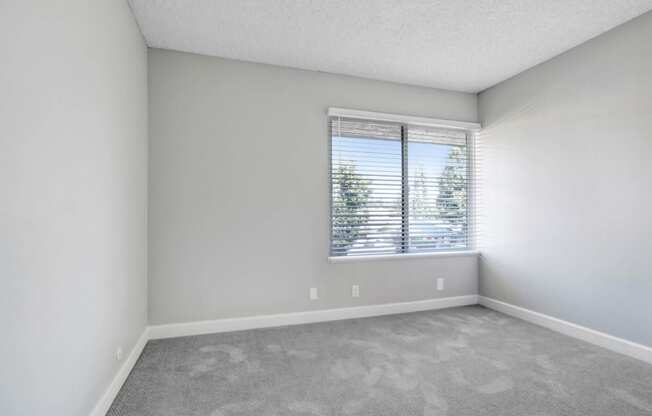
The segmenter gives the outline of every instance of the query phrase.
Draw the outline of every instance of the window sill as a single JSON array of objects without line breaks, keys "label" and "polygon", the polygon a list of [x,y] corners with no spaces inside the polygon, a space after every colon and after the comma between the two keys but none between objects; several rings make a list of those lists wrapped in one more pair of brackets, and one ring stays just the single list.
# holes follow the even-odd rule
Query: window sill
[{"label": "window sill", "polygon": [[402,260],[420,258],[437,258],[450,257],[473,256],[477,256],[481,253],[477,250],[465,250],[463,251],[435,252],[427,253],[409,253],[401,254],[379,255],[357,256],[332,256],[328,257],[329,263],[339,263],[362,262],[384,260]]}]

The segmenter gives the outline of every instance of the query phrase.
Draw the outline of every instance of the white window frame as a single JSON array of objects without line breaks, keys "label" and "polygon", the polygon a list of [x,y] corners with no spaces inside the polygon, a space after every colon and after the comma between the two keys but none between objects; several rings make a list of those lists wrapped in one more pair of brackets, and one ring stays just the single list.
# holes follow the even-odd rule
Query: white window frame
[{"label": "white window frame", "polygon": [[[332,107],[327,110],[329,125],[331,117],[339,117],[373,121],[393,122],[408,125],[413,125],[463,130],[467,132],[470,141],[469,146],[469,151],[474,153],[474,136],[482,127],[480,123],[430,118],[350,109]],[[453,251],[438,251],[422,253],[404,253],[349,256],[329,256],[327,260],[331,263],[342,263],[366,261],[445,257],[472,256],[479,255],[479,251],[470,247],[465,250]],[[332,211],[329,210],[329,252],[332,244]],[[467,198],[469,198],[468,204],[472,213],[475,208],[473,197],[473,192],[469,192]],[[473,215],[470,215],[469,233],[474,225],[472,219]],[[330,170],[332,156],[329,151],[329,161],[328,165]],[[473,172],[473,166],[468,166],[469,170]],[[473,164],[472,156],[469,163]],[[332,198],[329,202],[329,207],[332,203]],[[473,174],[470,181],[474,180]],[[333,185],[329,182],[329,188]]]}]

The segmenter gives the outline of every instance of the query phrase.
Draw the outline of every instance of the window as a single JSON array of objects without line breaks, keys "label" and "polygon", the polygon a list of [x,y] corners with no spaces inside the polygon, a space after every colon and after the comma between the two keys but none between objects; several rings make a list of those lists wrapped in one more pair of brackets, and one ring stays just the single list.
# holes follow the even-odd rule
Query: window
[{"label": "window", "polygon": [[469,137],[467,130],[426,126],[408,123],[377,121],[336,116],[330,118],[331,237],[330,256],[358,256],[469,250],[471,246],[469,212],[470,166]]}]

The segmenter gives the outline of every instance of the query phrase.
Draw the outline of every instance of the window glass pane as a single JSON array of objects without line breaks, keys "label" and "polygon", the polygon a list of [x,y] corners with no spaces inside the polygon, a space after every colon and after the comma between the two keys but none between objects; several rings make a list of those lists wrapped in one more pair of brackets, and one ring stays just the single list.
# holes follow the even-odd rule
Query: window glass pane
[{"label": "window glass pane", "polygon": [[467,194],[468,172],[467,163],[466,137],[464,132],[435,129],[408,129],[408,147],[407,151],[409,195],[409,212],[408,231],[409,239],[408,252],[426,252],[430,251],[464,249],[468,247],[467,236],[468,231]]},{"label": "window glass pane", "polygon": [[331,183],[332,225],[331,256],[347,255],[395,254],[402,251],[402,194],[401,125],[333,119],[331,129]]}]

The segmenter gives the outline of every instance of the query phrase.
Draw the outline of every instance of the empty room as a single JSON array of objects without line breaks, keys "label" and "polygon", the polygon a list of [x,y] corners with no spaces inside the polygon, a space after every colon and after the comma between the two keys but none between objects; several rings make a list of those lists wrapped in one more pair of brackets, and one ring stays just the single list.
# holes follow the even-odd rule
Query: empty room
[{"label": "empty room", "polygon": [[652,0],[0,0],[0,416],[652,416]]}]

